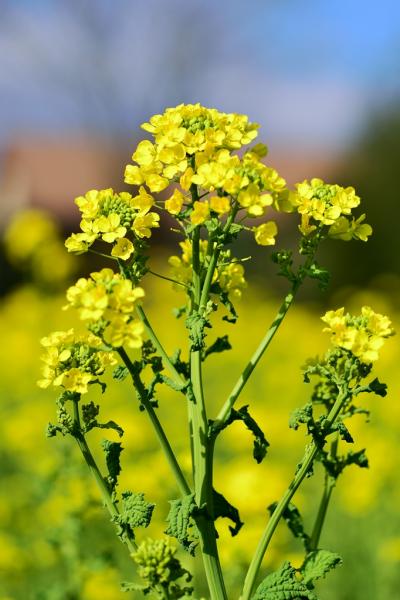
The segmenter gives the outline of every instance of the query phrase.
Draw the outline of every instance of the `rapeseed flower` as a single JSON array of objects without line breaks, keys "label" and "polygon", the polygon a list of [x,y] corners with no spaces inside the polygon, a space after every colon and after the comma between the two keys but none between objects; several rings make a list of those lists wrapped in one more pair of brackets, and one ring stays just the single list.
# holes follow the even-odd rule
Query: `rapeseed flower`
[{"label": "rapeseed flower", "polygon": [[334,346],[345,349],[350,352],[362,362],[368,364],[378,359],[378,352],[383,345],[386,338],[394,334],[389,318],[373,311],[370,307],[364,306],[361,310],[361,315],[356,317],[344,312],[344,307],[334,310],[329,311],[321,318],[328,326],[322,330],[331,334],[331,341]]}]

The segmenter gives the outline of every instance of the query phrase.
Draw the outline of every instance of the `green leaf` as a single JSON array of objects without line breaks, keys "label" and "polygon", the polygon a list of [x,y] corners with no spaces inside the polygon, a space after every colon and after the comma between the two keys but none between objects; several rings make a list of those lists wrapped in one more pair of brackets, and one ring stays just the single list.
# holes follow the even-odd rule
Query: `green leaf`
[{"label": "green leaf", "polygon": [[375,378],[369,385],[368,387],[370,392],[372,392],[379,396],[384,397],[387,395],[387,385],[383,383],[380,382],[378,378]]},{"label": "green leaf", "polygon": [[332,428],[332,430],[337,431],[339,432],[340,438],[348,443],[354,443],[354,440],[351,435],[348,429],[342,421],[338,421]]},{"label": "green leaf", "polygon": [[165,383],[172,389],[175,391],[183,392],[187,389],[188,385],[188,382],[179,382],[170,378],[170,377],[163,375],[161,375],[161,380]]},{"label": "green leaf", "polygon": [[185,322],[186,326],[189,331],[189,337],[192,343],[191,347],[194,351],[203,349],[204,343],[204,329],[207,325],[206,319],[197,313],[193,313],[193,314],[186,318]]},{"label": "green leaf", "polygon": [[228,336],[229,335],[225,335],[217,338],[213,344],[206,349],[204,354],[204,358],[208,357],[210,354],[215,353],[220,353],[227,350],[230,350],[232,347],[229,341]]},{"label": "green leaf", "polygon": [[316,594],[306,586],[304,582],[297,580],[296,571],[289,562],[285,562],[280,569],[267,576],[258,587],[255,594],[251,600],[317,600]]},{"label": "green leaf", "polygon": [[197,542],[194,534],[191,530],[194,523],[193,520],[193,516],[198,510],[194,498],[194,494],[191,494],[179,499],[170,501],[171,507],[167,518],[168,526],[165,533],[171,537],[175,537],[190,554],[194,555],[195,549]]},{"label": "green leaf", "polygon": [[325,550],[315,550],[308,554],[300,570],[303,577],[303,582],[307,585],[313,585],[314,581],[321,578],[324,578],[327,573],[342,564],[342,559],[338,554]]},{"label": "green leaf", "polygon": [[103,440],[101,445],[105,453],[105,456],[108,473],[109,473],[108,480],[111,490],[114,491],[118,481],[118,477],[121,471],[120,458],[121,453],[123,449],[121,443],[117,442],[112,442],[108,440]]},{"label": "green leaf", "polygon": [[289,427],[295,430],[297,430],[301,424],[309,425],[313,420],[313,409],[311,403],[307,403],[306,405],[301,408],[295,409],[291,415],[289,421]]},{"label": "green leaf", "polygon": [[124,592],[130,592],[134,591],[141,592],[146,595],[146,594],[150,592],[151,588],[149,586],[145,586],[138,584],[137,584],[130,582],[121,582],[120,587],[121,591]]},{"label": "green leaf", "polygon": [[[308,550],[310,541],[310,536],[305,532],[304,527],[303,520],[299,511],[297,507],[293,503],[289,503],[289,504],[283,512],[282,515],[283,518],[286,522],[289,529],[295,538],[301,539],[303,543],[306,550]],[[276,508],[278,502],[275,502],[268,507],[271,516]]]},{"label": "green leaf", "polygon": [[261,463],[266,455],[269,444],[263,432],[254,419],[248,412],[248,405],[246,405],[237,410],[232,408],[227,419],[224,422],[222,426],[213,426],[211,423],[211,430],[213,435],[217,435],[228,426],[235,421],[242,421],[250,432],[254,435],[253,456],[258,464]]},{"label": "green leaf", "polygon": [[238,509],[229,503],[224,496],[215,490],[213,490],[214,518],[215,519],[221,517],[230,519],[234,523],[234,527],[230,526],[229,527],[232,537],[238,534],[239,531],[243,525],[243,522],[241,521]]},{"label": "green leaf", "polygon": [[144,493],[136,493],[128,491],[122,493],[122,508],[121,513],[112,519],[120,528],[118,534],[121,538],[125,532],[133,536],[134,529],[140,526],[147,527],[150,523],[155,505],[146,501],[144,498]]},{"label": "green leaf", "polygon": [[122,365],[118,365],[113,371],[112,375],[115,380],[121,381],[124,380],[128,375],[129,373],[128,368]]}]

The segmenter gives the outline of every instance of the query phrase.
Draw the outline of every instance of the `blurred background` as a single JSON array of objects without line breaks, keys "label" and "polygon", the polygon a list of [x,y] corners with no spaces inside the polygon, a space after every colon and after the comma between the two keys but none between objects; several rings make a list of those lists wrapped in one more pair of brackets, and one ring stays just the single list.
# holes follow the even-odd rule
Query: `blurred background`
[{"label": "blurred background", "polygon": [[[319,258],[333,276],[328,292],[307,286],[242,400],[254,403],[256,413],[272,444],[270,458],[262,467],[251,465],[248,435],[233,427],[220,451],[219,487],[240,510],[247,525],[231,544],[221,524],[221,548],[232,590],[236,589],[265,520],[265,507],[283,493],[305,440],[287,428],[288,414],[308,398],[309,390],[303,384],[299,365],[325,347],[318,316],[325,310],[345,304],[350,309],[366,303],[391,316],[399,331],[400,296],[399,227],[400,85],[400,5],[393,0],[344,2],[241,0],[200,1],[2,0],[0,24],[0,328],[4,336],[0,348],[0,481],[0,600],[119,599],[119,580],[131,578],[131,569],[99,505],[98,495],[69,440],[46,440],[43,431],[54,412],[52,394],[35,389],[39,368],[39,337],[72,324],[73,316],[61,312],[64,288],[73,278],[95,266],[83,258],[74,259],[63,249],[63,237],[78,226],[78,213],[72,199],[92,188],[123,187],[123,170],[143,132],[138,125],[153,114],[182,102],[197,102],[229,112],[244,113],[262,125],[259,138],[270,146],[268,160],[291,184],[312,177],[355,187],[374,232],[370,242],[326,243]],[[396,338],[390,341],[376,372],[389,386],[389,398],[371,401],[371,423],[358,422],[353,426],[361,447],[369,448],[370,471],[353,470],[340,481],[322,545],[343,555],[345,565],[327,581],[320,596],[327,600],[392,600],[400,588],[400,498],[399,463],[400,421],[398,368],[400,352]],[[269,324],[285,284],[275,285],[270,258],[249,239],[238,252],[256,258],[247,269],[250,287],[239,307],[240,321],[233,336],[234,351],[209,363],[208,384],[214,398],[224,397],[237,370],[242,367],[257,342],[260,327]],[[128,475],[121,485],[138,486],[161,504],[152,534],[162,531],[167,508],[165,494],[176,494],[155,442],[124,384],[101,401],[104,413],[115,419],[116,410],[126,431],[125,446],[126,473],[134,464],[138,475]],[[148,308],[171,352],[183,341],[184,332],[171,316],[171,308],[181,300],[166,285],[146,279]],[[160,411],[184,461],[187,454],[184,427],[176,425],[182,406],[160,405]],[[282,528],[265,566],[275,568],[289,552],[295,562],[300,550]],[[158,268],[166,270],[166,257],[176,251],[169,231],[162,229],[154,236]],[[298,500],[310,520],[314,511],[310,504],[321,482],[317,475]],[[281,245],[293,245],[295,227],[281,222]]]}]

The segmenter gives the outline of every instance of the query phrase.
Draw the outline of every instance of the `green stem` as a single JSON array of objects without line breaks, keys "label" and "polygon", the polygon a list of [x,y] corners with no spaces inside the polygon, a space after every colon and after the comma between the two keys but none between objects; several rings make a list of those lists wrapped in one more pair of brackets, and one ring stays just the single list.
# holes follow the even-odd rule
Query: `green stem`
[{"label": "green stem", "polygon": [[[193,474],[196,505],[203,510],[195,520],[200,537],[203,562],[211,600],[228,600],[219,559],[213,515],[212,454],[208,434],[208,424],[204,397],[202,379],[201,348],[190,349],[190,366],[192,393],[188,403],[191,438]],[[208,297],[208,290],[212,280],[213,272],[210,265],[217,262],[212,260],[217,252],[214,248],[213,256],[208,267],[202,294],[201,285],[200,240],[200,227],[196,227],[193,233],[192,242],[192,259],[193,271],[191,309],[192,314],[200,310],[207,305]],[[192,194],[193,200],[197,199],[197,186],[192,186]]]},{"label": "green stem", "polygon": [[140,402],[144,407],[149,417],[163,451],[174,475],[181,494],[184,496],[190,494],[191,490],[185,478],[163,428],[147,395],[147,391],[138,373],[126,352],[123,348],[119,348],[118,352],[128,369],[133,381],[134,386]]},{"label": "green stem", "polygon": [[[310,542],[310,550],[314,550],[318,549],[320,538],[331,496],[336,483],[334,478],[326,472],[325,473],[324,488],[318,511],[315,523],[313,529]],[[336,458],[339,439],[338,433],[335,437],[331,444],[330,457],[332,458]]]},{"label": "green stem", "polygon": [[225,403],[219,413],[215,422],[215,426],[222,425],[228,418],[231,410],[255,368],[265,352],[286,315],[293,301],[299,285],[294,284],[291,290],[286,296],[273,321],[262,340],[238,379]]},{"label": "green stem", "polygon": [[175,382],[180,385],[185,385],[185,379],[179,374],[167,353],[154,331],[147,317],[143,308],[139,304],[136,308],[137,313],[144,326],[146,332],[155,347],[162,358],[165,365],[169,370]]},{"label": "green stem", "polygon": [[306,271],[314,259],[314,253],[308,257],[303,266],[299,269],[298,274],[292,285],[291,289],[284,299],[272,323],[257,348],[239,377],[226,401],[219,413],[215,422],[215,426],[222,425],[229,417],[230,412],[255,368],[270,344],[286,315],[305,277]]},{"label": "green stem", "polygon": [[[73,434],[82,453],[83,457],[91,472],[99,488],[106,506],[112,518],[113,517],[118,517],[119,511],[111,496],[110,491],[104,478],[101,473],[99,468],[92,454],[81,429],[79,411],[78,400],[73,400],[75,433]],[[136,542],[125,533],[123,540],[127,546],[130,553],[133,553],[137,548]]]},{"label": "green stem", "polygon": [[[266,551],[277,526],[283,514],[295,493],[308,473],[318,452],[319,448],[313,439],[307,447],[299,468],[295,476],[276,507],[262,535],[248,570],[245,580],[242,594],[239,600],[249,600],[251,596],[260,567]],[[328,431],[335,421],[348,397],[348,392],[346,391],[339,394],[334,405],[328,415],[325,426]]]}]

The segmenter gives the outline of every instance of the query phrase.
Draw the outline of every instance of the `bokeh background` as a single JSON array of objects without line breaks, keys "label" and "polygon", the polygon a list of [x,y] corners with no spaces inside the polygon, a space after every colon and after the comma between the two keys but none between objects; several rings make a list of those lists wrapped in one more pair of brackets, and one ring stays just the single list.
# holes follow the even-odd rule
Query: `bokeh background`
[{"label": "bokeh background", "polygon": [[[61,238],[78,226],[73,198],[92,188],[123,188],[122,173],[141,134],[139,125],[152,114],[182,102],[198,102],[230,112],[243,112],[262,125],[259,137],[271,148],[268,160],[291,184],[313,176],[357,188],[375,234],[369,242],[326,243],[319,260],[333,273],[329,290],[323,293],[308,285],[245,393],[242,402],[251,404],[271,443],[270,457],[261,467],[251,463],[250,439],[235,425],[220,446],[216,485],[240,510],[246,526],[232,542],[221,523],[221,552],[234,600],[245,567],[265,521],[265,507],[282,493],[300,456],[304,437],[287,429],[289,412],[306,400],[309,391],[302,381],[300,365],[325,348],[318,316],[326,309],[344,305],[353,310],[366,303],[389,315],[400,330],[399,194],[400,106],[400,6],[395,0],[338,2],[242,0],[198,1],[2,0],[0,26],[0,224],[2,236],[0,256],[0,397],[0,600],[111,600],[123,598],[118,581],[131,578],[131,567],[102,510],[97,492],[69,439],[46,440],[43,429],[54,414],[54,397],[34,387],[39,371],[39,337],[72,324],[74,316],[62,312],[63,291],[69,280],[97,265],[67,255]],[[321,597],[327,600],[393,600],[400,589],[400,460],[399,347],[396,337],[388,343],[376,372],[390,386],[387,399],[367,400],[372,412],[370,424],[361,419],[352,425],[357,448],[368,447],[370,470],[350,470],[339,483],[321,545],[342,554],[345,563],[322,588]],[[207,376],[211,415],[218,407],[276,309],[285,284],[274,279],[267,250],[256,248],[249,238],[238,251],[242,256],[253,255],[254,261],[246,264],[250,285],[239,308],[240,321],[230,334],[235,348],[230,353],[210,359]],[[165,498],[177,495],[162,456],[127,386],[123,384],[100,399],[104,416],[120,421],[125,430],[125,472],[120,489],[132,488],[159,502],[151,535],[160,534],[168,507]],[[184,328],[171,317],[171,308],[181,300],[167,285],[146,277],[147,306],[170,352],[184,342]],[[160,400],[160,414],[185,465],[187,454],[184,407],[168,394]],[[289,554],[295,563],[300,551],[283,526],[264,566],[274,568]],[[159,270],[167,270],[166,259],[177,243],[166,228],[156,233],[153,259]],[[309,525],[321,480],[318,473],[296,499]],[[290,221],[281,223],[281,245],[292,245],[296,229]],[[92,434],[94,449],[102,438]]]}]

